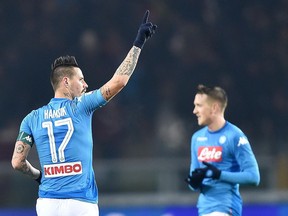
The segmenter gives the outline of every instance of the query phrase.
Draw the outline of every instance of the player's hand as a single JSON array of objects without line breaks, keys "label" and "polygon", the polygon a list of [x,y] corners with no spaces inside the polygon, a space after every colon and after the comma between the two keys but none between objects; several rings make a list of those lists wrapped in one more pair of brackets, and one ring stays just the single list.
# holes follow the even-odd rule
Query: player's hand
[{"label": "player's hand", "polygon": [[134,42],[133,45],[138,47],[141,49],[142,49],[146,41],[155,33],[157,26],[158,25],[155,25],[150,22],[148,22],[148,19],[150,12],[151,11],[147,10],[144,15],[142,22],[138,30],[138,32]]},{"label": "player's hand", "polygon": [[41,170],[40,173],[40,174],[38,178],[34,180],[40,185],[41,184],[42,174]]},{"label": "player's hand", "polygon": [[209,178],[215,179],[219,179],[221,174],[221,170],[220,170],[213,165],[207,162],[203,161],[203,164],[206,165],[206,169],[207,169],[206,173],[206,177]]},{"label": "player's hand", "polygon": [[199,168],[195,169],[192,173],[192,175],[189,175],[185,180],[192,189],[194,190],[198,189],[201,185],[203,180],[204,179],[206,174],[207,168]]}]

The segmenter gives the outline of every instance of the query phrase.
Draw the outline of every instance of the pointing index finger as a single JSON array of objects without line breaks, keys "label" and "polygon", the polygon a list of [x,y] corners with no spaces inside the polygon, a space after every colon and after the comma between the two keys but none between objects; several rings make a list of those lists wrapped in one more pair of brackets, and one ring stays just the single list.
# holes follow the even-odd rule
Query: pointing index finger
[{"label": "pointing index finger", "polygon": [[143,18],[142,24],[144,24],[148,22],[148,19],[150,12],[151,11],[147,10],[146,11]]}]

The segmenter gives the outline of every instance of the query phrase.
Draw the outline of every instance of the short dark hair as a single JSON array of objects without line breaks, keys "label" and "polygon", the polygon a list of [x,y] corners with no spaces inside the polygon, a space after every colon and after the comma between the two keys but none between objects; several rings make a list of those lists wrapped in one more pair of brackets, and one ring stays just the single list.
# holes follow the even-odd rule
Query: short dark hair
[{"label": "short dark hair", "polygon": [[212,99],[213,99],[220,102],[222,106],[222,107],[224,110],[227,106],[228,102],[228,98],[226,93],[224,89],[218,86],[210,87],[208,87],[202,84],[199,84],[197,87],[197,94],[205,94]]},{"label": "short dark hair", "polygon": [[73,56],[65,55],[67,56],[61,56],[54,60],[54,61],[51,65],[51,70],[50,81],[54,91],[56,90],[61,79],[65,76],[70,77],[73,75],[73,71],[71,69],[74,67],[79,67],[75,57]]},{"label": "short dark hair", "polygon": [[71,66],[75,67],[79,67],[75,57],[73,56],[65,55],[67,56],[61,56],[54,60],[54,61],[51,65],[51,70],[53,71],[58,67],[64,66],[68,67]]}]

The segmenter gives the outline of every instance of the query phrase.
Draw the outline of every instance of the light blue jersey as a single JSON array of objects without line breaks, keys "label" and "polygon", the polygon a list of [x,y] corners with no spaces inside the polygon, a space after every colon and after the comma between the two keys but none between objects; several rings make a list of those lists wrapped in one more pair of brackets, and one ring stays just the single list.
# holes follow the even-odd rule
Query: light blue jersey
[{"label": "light blue jersey", "polygon": [[190,175],[195,168],[207,167],[201,163],[204,161],[209,162],[222,171],[219,180],[214,180],[210,178],[204,178],[200,191],[197,207],[200,215],[210,213],[215,211],[228,213],[234,216],[242,215],[242,200],[239,191],[239,184],[252,184],[259,185],[260,177],[258,165],[248,140],[244,133],[236,126],[228,122],[227,121],[224,127],[217,131],[212,132],[208,130],[208,127],[205,127],[193,134],[191,142],[191,158]]},{"label": "light blue jersey", "polygon": [[23,120],[20,127],[20,133],[25,133],[31,136],[37,148],[41,167],[42,175],[41,183],[39,187],[39,198],[69,198],[94,203],[98,203],[98,193],[92,165],[93,163],[92,115],[95,110],[106,104],[106,102],[99,89],[88,93],[80,97],[73,100],[62,98],[54,98],[46,105],[28,114]]}]

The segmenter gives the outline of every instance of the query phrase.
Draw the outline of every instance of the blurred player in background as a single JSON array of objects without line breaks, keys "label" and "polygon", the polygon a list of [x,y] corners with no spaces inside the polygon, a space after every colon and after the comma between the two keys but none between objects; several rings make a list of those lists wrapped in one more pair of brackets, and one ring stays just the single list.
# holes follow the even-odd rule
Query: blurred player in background
[{"label": "blurred player in background", "polygon": [[209,88],[203,85],[199,85],[194,100],[194,108],[193,112],[196,116],[198,120],[198,124],[204,127],[193,134],[191,142],[191,158],[190,173],[186,181],[189,185],[190,189],[200,192],[197,205],[199,216],[238,216],[242,215],[242,201],[239,189],[239,184],[245,184],[258,185],[260,181],[260,177],[258,165],[246,135],[236,126],[225,120],[224,115],[228,100],[226,93],[222,88],[218,87]]},{"label": "blurred player in background", "polygon": [[[34,110],[25,117],[20,125],[20,129],[12,159],[12,164],[13,168],[29,176],[39,183],[39,197],[37,200],[36,208],[38,216],[92,216],[99,215],[98,204],[98,193],[92,165],[93,163],[93,145],[91,125],[92,119],[92,115],[95,110],[103,106],[125,87],[131,76],[137,64],[138,58],[145,43],[155,32],[157,26],[148,21],[149,11],[146,11],[132,47],[124,60],[120,65],[110,80],[99,89],[85,93],[88,87],[81,70],[73,56],[63,56],[56,59],[52,65],[52,70],[50,79],[55,94],[48,104],[38,109]],[[36,145],[41,167],[40,171],[27,161],[27,156],[34,143]]]}]

